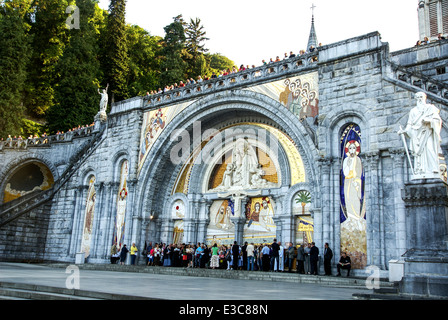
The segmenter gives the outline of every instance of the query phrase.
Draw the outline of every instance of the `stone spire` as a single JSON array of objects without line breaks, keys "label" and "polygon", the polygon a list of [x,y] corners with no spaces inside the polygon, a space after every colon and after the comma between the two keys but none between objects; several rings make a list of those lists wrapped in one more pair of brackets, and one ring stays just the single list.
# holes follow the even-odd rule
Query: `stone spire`
[{"label": "stone spire", "polygon": [[314,24],[314,10],[316,6],[313,4],[311,8],[312,10],[312,15],[311,28],[308,42],[306,50],[309,51],[310,46],[312,46],[317,47],[318,45],[317,35],[316,34]]}]

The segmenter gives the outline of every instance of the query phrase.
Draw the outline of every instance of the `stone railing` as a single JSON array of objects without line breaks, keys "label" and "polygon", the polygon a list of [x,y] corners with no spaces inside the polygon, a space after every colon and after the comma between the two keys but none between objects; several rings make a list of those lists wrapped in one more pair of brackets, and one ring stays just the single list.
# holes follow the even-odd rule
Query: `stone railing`
[{"label": "stone railing", "polygon": [[52,143],[73,141],[72,140],[77,137],[84,137],[92,135],[94,130],[94,125],[82,128],[64,133],[54,135],[38,137],[34,138],[7,138],[6,141],[0,141],[0,150],[7,149],[26,149],[29,147],[49,147]]},{"label": "stone railing", "polygon": [[102,124],[99,131],[93,131],[93,125],[92,127],[92,131],[88,131],[91,138],[84,143],[74,156],[70,158],[68,166],[50,189],[43,191],[37,191],[21,197],[0,205],[0,227],[19,217],[25,213],[43,204],[52,199],[54,195],[73,175],[91,154],[92,154],[105,138],[103,134],[107,127],[106,124]]},{"label": "stone railing", "polygon": [[188,85],[162,93],[150,95],[143,98],[143,109],[153,109],[172,103],[196,98],[214,92],[251,86],[268,82],[290,75],[295,74],[301,71],[306,71],[317,68],[318,55],[318,51],[306,54],[287,59],[253,68],[251,68],[238,72]]},{"label": "stone railing", "polygon": [[410,71],[405,67],[400,66],[390,61],[386,60],[388,71],[389,69],[388,76],[397,84],[406,84],[408,88],[412,88],[416,91],[420,90],[426,92],[429,99],[430,99],[448,106],[448,84],[416,72]]}]

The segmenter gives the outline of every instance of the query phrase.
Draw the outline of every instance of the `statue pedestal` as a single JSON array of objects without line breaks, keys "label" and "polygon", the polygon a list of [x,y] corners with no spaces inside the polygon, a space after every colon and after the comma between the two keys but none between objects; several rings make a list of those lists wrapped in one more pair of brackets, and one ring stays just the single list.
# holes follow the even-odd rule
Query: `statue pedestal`
[{"label": "statue pedestal", "polygon": [[402,192],[402,198],[405,204],[406,216],[407,251],[402,257],[404,264],[404,275],[399,287],[400,294],[434,298],[448,298],[448,185],[440,179],[423,179],[421,180],[413,180],[406,184]]},{"label": "statue pedestal", "polygon": [[99,111],[94,118],[94,131],[99,131],[101,125],[107,121],[107,116],[106,112],[102,111]]}]

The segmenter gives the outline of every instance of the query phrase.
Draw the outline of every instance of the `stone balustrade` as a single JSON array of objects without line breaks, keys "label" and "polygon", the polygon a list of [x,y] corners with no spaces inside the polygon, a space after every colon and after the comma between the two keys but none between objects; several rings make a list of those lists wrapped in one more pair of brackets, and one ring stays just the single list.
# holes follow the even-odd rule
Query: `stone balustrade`
[{"label": "stone balustrade", "polygon": [[148,96],[144,98],[144,106],[158,107],[165,104],[180,100],[196,97],[203,94],[209,94],[210,92],[231,89],[239,87],[244,87],[255,84],[259,84],[267,81],[271,81],[276,78],[303,70],[313,66],[312,64],[318,61],[318,52],[313,52],[287,59],[253,68],[248,69],[220,77],[207,80],[198,83],[186,85],[185,87],[179,88],[163,93]]},{"label": "stone balustrade", "polygon": [[230,74],[220,77],[214,78],[193,84],[191,84],[161,93],[129,99],[112,105],[111,115],[129,111],[133,109],[142,107],[145,110],[157,109],[173,103],[178,103],[203,96],[208,94],[226,90],[238,89],[273,81],[289,75],[297,74],[303,71],[308,73],[310,69],[317,69],[318,51],[301,55],[249,69]]},{"label": "stone balustrade", "polygon": [[0,150],[9,149],[26,149],[30,147],[50,147],[52,143],[65,142],[69,142],[78,137],[84,137],[92,135],[94,129],[94,125],[86,127],[64,133],[47,136],[38,137],[34,138],[7,138],[6,141],[0,141]]}]

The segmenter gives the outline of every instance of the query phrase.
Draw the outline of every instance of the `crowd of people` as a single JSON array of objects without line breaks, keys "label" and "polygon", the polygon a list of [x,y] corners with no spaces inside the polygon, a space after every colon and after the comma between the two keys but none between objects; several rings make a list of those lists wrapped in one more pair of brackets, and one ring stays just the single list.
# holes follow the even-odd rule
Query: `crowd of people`
[{"label": "crowd of people", "polygon": [[[49,143],[48,136],[46,132],[45,132],[40,136],[36,134],[32,135],[31,133],[27,138],[22,137],[21,135],[17,136],[13,136],[9,135],[6,139],[0,137],[0,144],[9,147],[14,147],[19,148],[24,147],[28,145],[45,144]],[[65,133],[78,133],[84,129],[93,127],[95,123],[88,125],[80,125],[69,130]],[[64,135],[64,131],[60,131],[58,130],[55,135],[58,137]],[[63,139],[55,139],[58,140],[65,140]]]},{"label": "crowd of people", "polygon": [[[251,66],[247,65],[241,64],[239,68],[236,66],[219,71],[219,73],[213,72],[211,76],[199,76],[195,79],[191,78],[187,79],[184,81],[180,81],[171,85],[166,85],[163,89],[158,87],[158,90],[152,90],[147,92],[147,96],[168,92],[168,91],[203,82],[212,79],[223,77],[228,75],[233,74],[250,69],[256,68],[255,64]],[[266,65],[270,63],[273,63],[281,61],[280,56],[277,56],[275,59],[271,58],[268,62],[263,59],[262,61],[262,65]],[[300,50],[299,55],[303,55],[307,53],[316,52],[318,49],[311,45],[308,51]],[[292,58],[296,56],[291,50],[290,53],[284,53],[283,61],[285,59]]]},{"label": "crowd of people", "polygon": [[[233,245],[220,245],[216,243],[210,246],[203,243],[197,243],[196,245],[184,244],[149,243],[144,249],[142,254],[145,259],[145,266],[213,269],[276,272],[293,272],[295,263],[295,272],[302,274],[318,275],[319,250],[314,243],[302,244],[296,247],[290,241],[285,247],[275,239],[271,244],[257,244],[245,242],[244,245],[240,245],[235,241]],[[131,260],[130,264],[135,265],[138,249],[134,242],[129,250],[124,244],[120,251],[114,243],[110,252],[112,264],[125,264],[129,252]],[[326,242],[323,257],[325,275],[332,275],[331,271],[332,251]],[[350,276],[351,262],[349,257],[344,251],[337,265],[337,276],[341,276],[340,269],[348,269],[347,276]]]},{"label": "crowd of people", "polygon": [[[418,46],[428,44],[431,42],[428,37],[425,36],[423,40],[419,40],[416,42],[416,46]],[[438,39],[434,41],[446,40],[445,39],[447,38],[441,34],[443,33],[439,33],[438,35]]]}]

